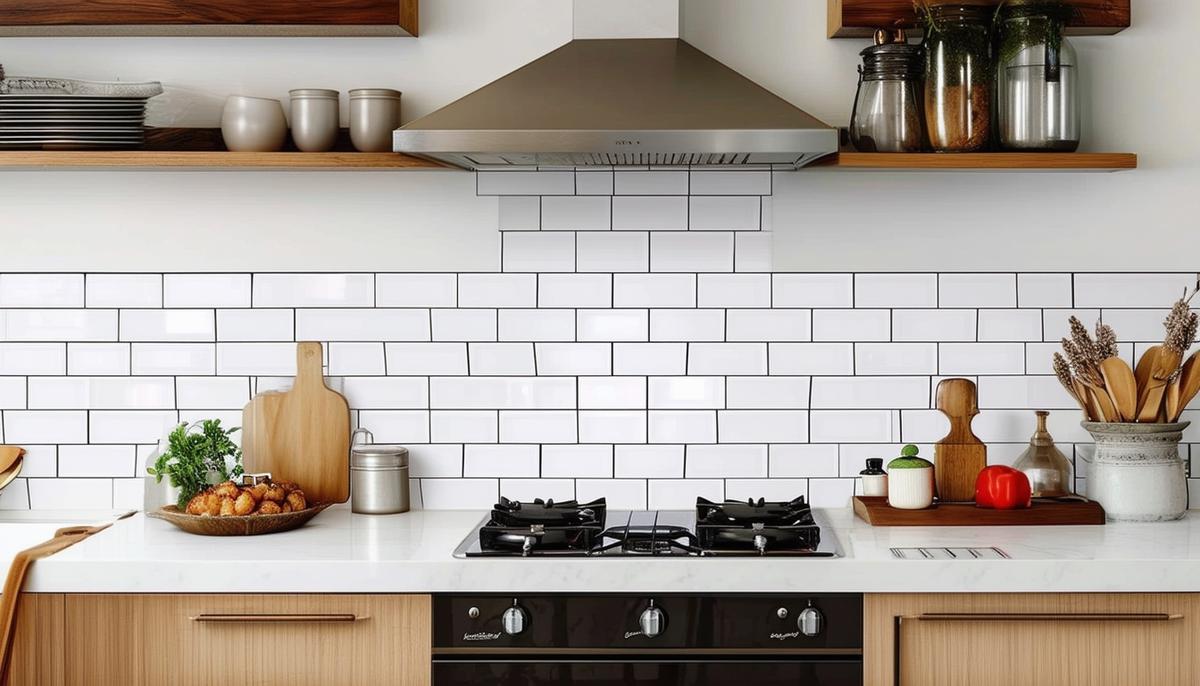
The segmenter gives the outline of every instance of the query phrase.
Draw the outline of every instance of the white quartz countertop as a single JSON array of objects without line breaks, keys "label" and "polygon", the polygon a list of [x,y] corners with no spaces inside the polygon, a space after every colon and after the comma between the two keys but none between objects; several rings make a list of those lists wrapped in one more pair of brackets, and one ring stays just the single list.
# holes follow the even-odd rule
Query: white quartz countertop
[{"label": "white quartz countertop", "polygon": [[[1174,523],[1059,527],[872,527],[856,519],[848,509],[823,512],[844,554],[836,559],[792,558],[453,558],[453,550],[478,524],[484,513],[475,511],[423,511],[387,516],[353,515],[345,505],[329,509],[300,530],[257,537],[203,537],[186,534],[164,522],[137,515],[34,566],[26,588],[33,592],[343,592],[366,593],[439,592],[734,592],[763,593],[860,592],[1200,592],[1200,515]],[[894,558],[890,547],[997,546],[1012,559],[986,560],[903,560]]]}]

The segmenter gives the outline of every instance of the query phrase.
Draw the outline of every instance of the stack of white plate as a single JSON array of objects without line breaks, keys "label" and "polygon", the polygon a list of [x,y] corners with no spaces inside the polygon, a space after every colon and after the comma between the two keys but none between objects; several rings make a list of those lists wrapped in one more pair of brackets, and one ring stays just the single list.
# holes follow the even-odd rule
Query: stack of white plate
[{"label": "stack of white plate", "polygon": [[0,149],[25,148],[67,149],[137,147],[143,144],[146,102],[163,91],[160,83],[90,82],[61,79],[14,77],[0,80]]}]

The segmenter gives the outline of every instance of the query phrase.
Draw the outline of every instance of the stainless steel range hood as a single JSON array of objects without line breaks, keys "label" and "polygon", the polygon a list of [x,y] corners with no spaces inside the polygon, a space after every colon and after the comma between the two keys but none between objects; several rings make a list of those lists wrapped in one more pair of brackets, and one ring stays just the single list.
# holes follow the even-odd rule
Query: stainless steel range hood
[{"label": "stainless steel range hood", "polygon": [[394,132],[394,149],[470,169],[505,167],[625,165],[693,165],[716,166],[772,165],[796,169],[837,150],[837,130],[814,118],[680,39],[578,39],[446,106]]}]

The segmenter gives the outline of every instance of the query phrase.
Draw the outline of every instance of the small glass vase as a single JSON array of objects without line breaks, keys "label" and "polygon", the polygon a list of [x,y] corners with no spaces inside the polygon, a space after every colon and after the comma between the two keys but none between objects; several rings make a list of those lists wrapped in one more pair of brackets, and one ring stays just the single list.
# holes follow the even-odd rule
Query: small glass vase
[{"label": "small glass vase", "polygon": [[1172,423],[1116,423],[1082,422],[1083,426],[1095,439],[1095,454],[1089,466],[1087,478],[1087,496],[1104,506],[1109,521],[1141,522],[1172,521],[1186,516],[1187,488],[1185,465],[1179,454],[1179,443],[1190,422]]}]

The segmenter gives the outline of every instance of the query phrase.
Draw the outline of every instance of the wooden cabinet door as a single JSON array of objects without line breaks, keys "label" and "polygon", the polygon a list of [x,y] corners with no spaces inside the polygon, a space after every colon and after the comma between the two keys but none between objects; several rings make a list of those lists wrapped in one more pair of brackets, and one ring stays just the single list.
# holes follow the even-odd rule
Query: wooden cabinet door
[{"label": "wooden cabinet door", "polygon": [[867,596],[865,604],[864,669],[868,686],[1013,686],[1191,686],[1200,683],[1196,654],[1200,646],[1200,596],[1189,594],[885,594]]},{"label": "wooden cabinet door", "polygon": [[64,678],[63,643],[61,639],[64,623],[64,597],[60,594],[45,594],[23,593],[19,601],[10,662],[5,686],[62,686]]},{"label": "wooden cabinet door", "polygon": [[67,642],[67,685],[96,683],[204,685],[226,683],[249,684],[329,685],[386,683],[407,686],[427,686],[431,671],[430,596],[364,595],[70,595],[66,602]]}]

